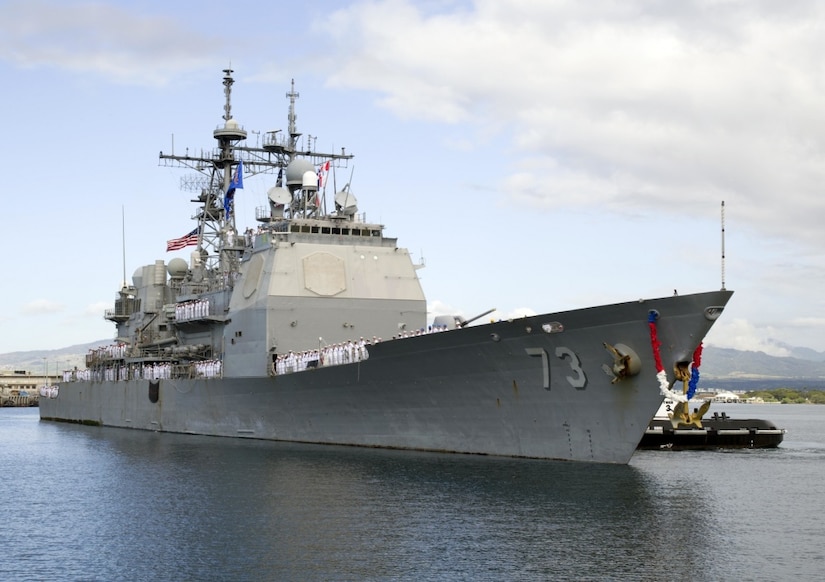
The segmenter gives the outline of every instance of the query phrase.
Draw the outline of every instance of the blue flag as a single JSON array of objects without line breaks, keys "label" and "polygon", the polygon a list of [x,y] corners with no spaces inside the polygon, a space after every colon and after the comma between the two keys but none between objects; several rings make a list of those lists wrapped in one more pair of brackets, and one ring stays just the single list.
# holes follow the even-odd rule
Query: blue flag
[{"label": "blue flag", "polygon": [[241,159],[235,171],[230,182],[229,191],[233,191],[235,189],[243,189],[243,163]]},{"label": "blue flag", "polygon": [[241,159],[230,181],[229,187],[224,198],[224,207],[227,219],[229,218],[231,203],[233,202],[235,189],[243,189],[243,163]]}]

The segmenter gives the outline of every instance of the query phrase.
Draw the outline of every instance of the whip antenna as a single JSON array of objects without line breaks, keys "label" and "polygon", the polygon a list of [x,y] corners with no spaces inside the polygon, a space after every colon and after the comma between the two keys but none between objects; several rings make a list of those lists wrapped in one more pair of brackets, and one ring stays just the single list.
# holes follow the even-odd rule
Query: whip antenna
[{"label": "whip antenna", "polygon": [[721,203],[721,276],[722,290],[725,290],[725,204],[724,199]]},{"label": "whip antenna", "polygon": [[125,231],[125,207],[126,206],[122,205],[122,250],[123,258],[122,256],[123,270],[123,287],[126,287],[126,254]]}]

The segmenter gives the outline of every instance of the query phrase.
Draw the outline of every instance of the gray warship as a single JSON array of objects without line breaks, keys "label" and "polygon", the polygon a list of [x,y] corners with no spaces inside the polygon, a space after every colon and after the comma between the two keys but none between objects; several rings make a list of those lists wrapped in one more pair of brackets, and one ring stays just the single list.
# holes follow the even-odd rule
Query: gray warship
[{"label": "gray warship", "polygon": [[[117,326],[113,344],[87,354],[85,370],[72,370],[40,396],[40,419],[156,431],[323,444],[627,464],[666,394],[690,373],[693,354],[733,294],[727,290],[646,299],[487,323],[442,315],[429,324],[425,298],[411,254],[360,214],[350,184],[333,193],[327,210],[326,187],[337,168],[345,173],[353,156],[347,152],[320,153],[297,131],[295,84],[288,93],[288,130],[268,133],[254,147],[246,142],[247,132],[231,115],[232,69],[223,74],[224,100],[223,122],[212,132],[218,147],[198,155],[159,154],[159,164],[196,170],[195,178],[183,181],[196,195],[195,228],[183,237],[168,241],[167,251],[194,246],[189,262],[178,257],[137,268],[129,285],[125,280],[105,318]],[[270,182],[267,207],[256,209],[257,228],[240,232],[235,224],[234,194],[246,178],[259,174]]]}]

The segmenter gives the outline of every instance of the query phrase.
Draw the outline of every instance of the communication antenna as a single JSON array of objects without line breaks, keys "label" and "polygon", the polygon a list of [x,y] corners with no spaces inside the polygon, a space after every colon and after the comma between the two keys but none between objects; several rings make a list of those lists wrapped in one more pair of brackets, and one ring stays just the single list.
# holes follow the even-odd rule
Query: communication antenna
[{"label": "communication antenna", "polygon": [[125,231],[125,205],[122,205],[122,248],[123,278],[123,287],[126,287],[126,254]]},{"label": "communication antenna", "polygon": [[721,203],[721,276],[722,290],[725,290],[725,204],[724,199]]}]

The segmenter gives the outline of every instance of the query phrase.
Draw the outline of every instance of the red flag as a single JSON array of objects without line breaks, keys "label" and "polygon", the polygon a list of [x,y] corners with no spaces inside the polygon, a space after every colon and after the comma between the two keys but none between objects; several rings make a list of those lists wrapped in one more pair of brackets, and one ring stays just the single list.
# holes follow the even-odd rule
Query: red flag
[{"label": "red flag", "polygon": [[329,171],[331,162],[328,160],[320,165],[318,172],[318,186],[319,188],[323,187],[324,182],[326,173]]}]

